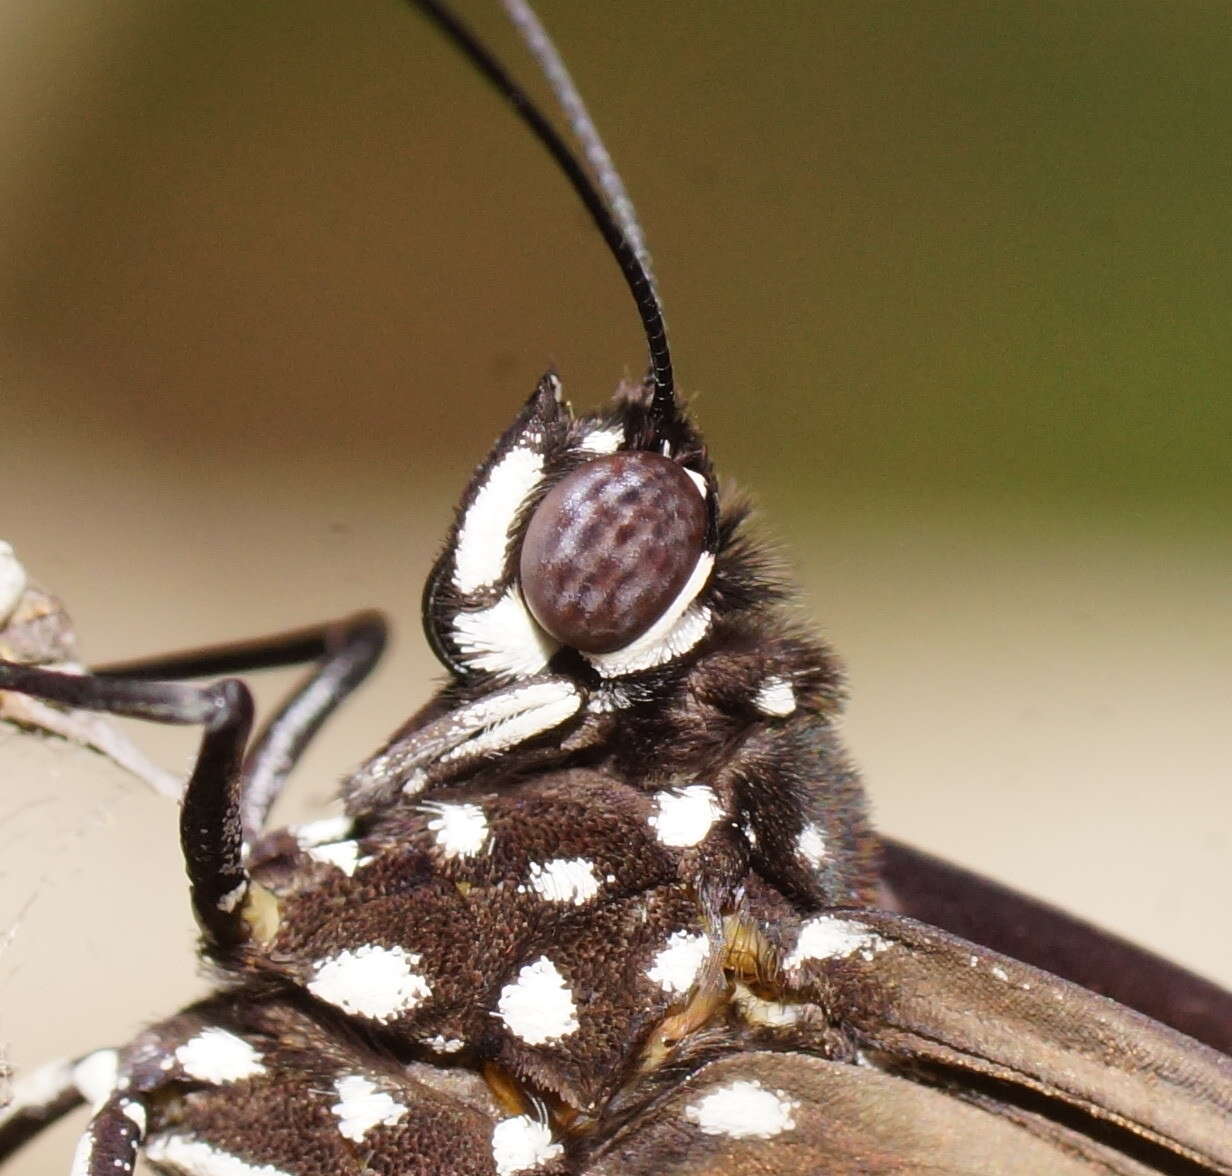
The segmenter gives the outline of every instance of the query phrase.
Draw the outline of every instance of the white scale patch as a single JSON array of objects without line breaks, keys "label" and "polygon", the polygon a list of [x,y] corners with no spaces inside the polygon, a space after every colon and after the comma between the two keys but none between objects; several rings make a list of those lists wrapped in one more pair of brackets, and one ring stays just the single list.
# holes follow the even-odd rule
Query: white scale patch
[{"label": "white scale patch", "polygon": [[8,620],[19,604],[28,584],[28,579],[24,568],[7,542],[0,541],[0,625]]},{"label": "white scale patch", "polygon": [[456,746],[439,757],[441,762],[503,750],[549,730],[571,717],[581,707],[581,697],[576,688],[565,679],[554,679],[517,689],[507,690],[462,708],[457,715],[461,738]]},{"label": "white scale patch", "polygon": [[163,1134],[151,1138],[146,1145],[144,1154],[151,1163],[164,1165],[187,1176],[293,1176],[283,1169],[267,1164],[252,1163],[233,1154],[216,1149],[208,1143],[185,1135]]},{"label": "white scale patch", "polygon": [[594,871],[593,863],[583,858],[553,859],[541,864],[532,862],[529,866],[529,882],[538,895],[546,901],[581,905],[593,898],[598,892],[601,884]]},{"label": "white scale patch", "polygon": [[487,843],[490,831],[486,816],[482,808],[474,803],[446,803],[426,802],[421,806],[424,811],[434,814],[426,825],[446,858],[467,857],[480,853]]},{"label": "white scale patch", "polygon": [[307,850],[308,856],[315,861],[330,865],[340,870],[348,877],[353,876],[358,867],[369,862],[370,858],[360,858],[359,844],[354,839],[335,843],[315,846]]},{"label": "white scale patch", "polygon": [[704,638],[710,627],[712,615],[708,607],[693,604],[709,580],[714,563],[713,553],[702,552],[688,580],[674,601],[654,624],[643,634],[624,648],[605,654],[584,654],[586,659],[603,678],[614,678],[656,667],[684,655]]},{"label": "white scale patch", "polygon": [[734,1139],[769,1139],[795,1127],[794,1113],[799,1104],[781,1092],[768,1090],[755,1080],[737,1080],[717,1089],[685,1108],[685,1117],[706,1135],[719,1135]]},{"label": "white scale patch", "polygon": [[497,583],[503,575],[510,528],[522,503],[538,484],[542,475],[544,460],[542,454],[520,444],[509,450],[492,468],[466,512],[459,529],[455,550],[454,585],[462,594],[470,594],[485,586]]},{"label": "white scale patch", "polygon": [[301,849],[307,849],[343,840],[350,837],[354,828],[353,818],[346,815],[338,815],[291,827],[289,831]]},{"label": "white scale patch", "polygon": [[73,1081],[84,1098],[97,1110],[107,1099],[116,1087],[118,1078],[118,1056],[116,1050],[107,1048],[95,1051],[81,1059],[73,1068]]},{"label": "white scale patch", "polygon": [[753,702],[755,707],[765,715],[775,717],[784,717],[793,713],[797,704],[794,688],[787,679],[773,675],[763,681],[754,696]]},{"label": "white scale patch", "polygon": [[668,938],[667,945],[657,953],[651,967],[646,971],[647,978],[667,991],[678,994],[687,993],[694,985],[698,975],[710,952],[710,943],[708,935],[677,930]]},{"label": "white scale patch", "polygon": [[540,628],[523,602],[520,592],[514,585],[491,607],[474,611],[460,611],[453,618],[453,635],[461,656],[472,667],[508,677],[530,676],[542,670],[559,647],[558,643]]},{"label": "white scale patch", "polygon": [[342,1136],[357,1143],[362,1142],[368,1132],[378,1126],[394,1126],[406,1116],[408,1108],[377,1087],[370,1079],[362,1075],[348,1075],[334,1081],[338,1100],[330,1109],[338,1121],[338,1130]]},{"label": "white scale patch", "polygon": [[676,791],[662,791],[656,794],[656,807],[649,819],[659,841],[667,847],[691,847],[700,843],[723,813],[717,797],[710,787],[703,785],[691,785]]},{"label": "white scale patch", "polygon": [[455,1038],[447,1038],[440,1034],[420,1039],[422,1044],[440,1053],[449,1054],[458,1052],[465,1048],[466,1042]]},{"label": "white scale patch", "polygon": [[79,1138],[70,1167],[70,1176],[88,1176],[91,1165],[94,1142],[93,1129],[87,1128]]},{"label": "white scale patch", "polygon": [[583,435],[577,447],[584,452],[600,455],[605,455],[617,452],[625,444],[625,436],[623,427],[619,426],[596,429]]},{"label": "white scale patch", "polygon": [[823,832],[817,824],[810,822],[804,825],[796,839],[795,851],[808,865],[814,868],[818,868],[826,857],[827,849],[827,843]]},{"label": "white scale patch", "polygon": [[217,1027],[210,1027],[197,1034],[175,1050],[175,1059],[190,1077],[215,1085],[250,1078],[266,1072],[258,1053],[250,1044],[231,1032]]},{"label": "white scale patch", "polygon": [[227,914],[232,913],[240,904],[247,894],[249,885],[248,881],[244,880],[220,897],[216,903],[217,908]]},{"label": "white scale patch", "polygon": [[399,946],[391,947],[367,944],[315,962],[313,975],[307,986],[308,990],[320,999],[346,1012],[380,1022],[386,1022],[416,1007],[432,994],[425,978],[412,969],[422,961],[419,953],[409,953]]},{"label": "white scale patch", "polygon": [[797,968],[807,961],[849,957],[858,952],[865,961],[871,961],[876,954],[889,948],[891,943],[867,928],[853,921],[829,915],[819,915],[803,924],[795,948],[784,962],[788,969]]},{"label": "white scale patch", "polygon": [[498,1176],[510,1176],[529,1171],[549,1162],[563,1154],[563,1146],[553,1141],[549,1127],[539,1120],[523,1115],[501,1121],[494,1126],[492,1136],[492,1152]]},{"label": "white scale patch", "polygon": [[579,1029],[572,992],[557,968],[545,955],[521,968],[516,979],[503,987],[498,1001],[497,1014],[514,1034],[530,1045],[538,1045],[557,1041]]}]

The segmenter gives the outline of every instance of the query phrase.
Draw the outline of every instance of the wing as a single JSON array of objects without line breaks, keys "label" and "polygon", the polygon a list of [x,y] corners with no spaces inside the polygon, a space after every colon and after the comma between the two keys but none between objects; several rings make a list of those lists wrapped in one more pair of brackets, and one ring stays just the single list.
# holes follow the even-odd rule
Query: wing
[{"label": "wing", "polygon": [[900,1176],[904,1173],[932,1173],[956,1176],[1091,1176],[1093,1172],[1140,1176],[1156,1171],[1091,1142],[1077,1149],[1064,1139],[1042,1137],[1003,1117],[929,1087],[871,1068],[841,1064],[797,1053],[753,1053],[728,1056],[708,1064],[614,1138],[585,1171],[587,1176]]},{"label": "wing", "polygon": [[1026,962],[1136,1010],[1225,1053],[1232,1054],[1232,994],[1155,955],[1036,900],[901,843],[888,839],[884,840],[882,877],[892,909]]},{"label": "wing", "polygon": [[698,1067],[612,1136],[584,1169],[588,1176],[802,1176],[919,1173],[995,1176],[1179,1173],[1232,1173],[1232,1060],[1129,1009],[1054,976],[899,915],[855,909],[816,916],[802,925],[795,947],[783,960],[780,989],[823,1009],[827,1023],[846,1026],[855,1045],[853,1060],[835,1061],[797,1052],[730,1054]]}]

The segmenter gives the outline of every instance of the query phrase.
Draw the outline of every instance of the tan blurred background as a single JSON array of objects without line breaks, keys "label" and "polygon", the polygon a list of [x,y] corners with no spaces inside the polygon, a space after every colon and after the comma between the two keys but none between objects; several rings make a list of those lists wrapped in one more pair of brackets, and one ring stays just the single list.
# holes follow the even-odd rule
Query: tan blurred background
[{"label": "tan blurred background", "polygon": [[[1232,840],[1230,442],[1232,33],[1223,3],[702,3],[544,4],[541,8],[597,115],[645,220],[665,292],[679,369],[723,470],[752,490],[803,577],[806,607],[849,661],[853,698],[848,732],[884,828],[1097,918],[1212,976],[1232,981],[1228,864]],[[592,406],[644,358],[622,284],[571,195],[538,148],[440,39],[393,1],[190,5],[10,0],[0,6],[0,534],[71,603],[88,656],[100,660],[271,630],[377,603],[392,613],[400,640],[384,671],[314,752],[283,815],[319,809],[336,779],[426,695],[433,672],[418,632],[419,585],[468,471],[546,366],[556,363],[576,404]],[[172,810],[82,751],[0,735],[0,917],[12,933],[0,953],[0,1031],[17,1064],[120,1039],[198,991]],[[63,1132],[21,1172],[63,1172],[72,1144]],[[146,742],[167,765],[185,765],[192,738],[161,733]],[[511,38],[484,4],[465,9],[511,55]]]}]

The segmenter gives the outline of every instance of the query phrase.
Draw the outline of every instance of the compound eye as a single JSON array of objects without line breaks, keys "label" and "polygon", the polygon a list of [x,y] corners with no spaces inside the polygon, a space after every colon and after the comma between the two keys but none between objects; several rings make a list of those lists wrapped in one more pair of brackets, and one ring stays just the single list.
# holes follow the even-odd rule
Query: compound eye
[{"label": "compound eye", "polygon": [[552,488],[533,513],[523,541],[520,560],[521,587],[526,603],[541,626],[562,643],[587,653],[606,653],[624,647],[651,627],[684,588],[703,550],[707,524],[706,503],[698,487],[681,466],[658,454],[636,451],[600,457],[576,469]]}]

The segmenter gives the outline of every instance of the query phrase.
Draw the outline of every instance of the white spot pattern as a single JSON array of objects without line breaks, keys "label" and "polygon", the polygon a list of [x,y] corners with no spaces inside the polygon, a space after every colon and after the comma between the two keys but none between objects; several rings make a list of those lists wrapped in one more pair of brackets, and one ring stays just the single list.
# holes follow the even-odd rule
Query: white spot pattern
[{"label": "white spot pattern", "polygon": [[355,949],[348,949],[314,963],[307,989],[318,998],[348,1013],[384,1023],[416,1007],[432,993],[425,978],[412,969],[422,961],[419,953],[408,953],[401,946],[387,947],[368,943]]},{"label": "white spot pattern", "polygon": [[510,1176],[532,1170],[563,1154],[563,1146],[553,1141],[549,1127],[539,1120],[523,1115],[501,1121],[494,1126],[492,1136],[492,1152],[498,1176]]},{"label": "white spot pattern", "polygon": [[408,1108],[377,1087],[368,1077],[355,1074],[336,1079],[334,1085],[339,1101],[329,1108],[338,1121],[338,1130],[342,1136],[355,1142],[361,1142],[369,1131],[378,1126],[395,1126],[408,1112]]},{"label": "white spot pattern", "polygon": [[359,843],[354,840],[347,840],[334,843],[314,846],[306,851],[312,860],[333,866],[342,871],[347,877],[353,876],[359,865],[366,864],[369,859],[360,859]]},{"label": "white spot pattern", "polygon": [[816,823],[810,822],[804,825],[796,839],[795,851],[809,865],[814,868],[818,868],[826,856],[827,846],[825,836],[821,828]]},{"label": "white spot pattern", "polygon": [[546,901],[582,905],[594,897],[600,889],[600,883],[594,871],[593,863],[583,858],[553,859],[541,864],[532,862],[529,866],[529,881],[534,890]]},{"label": "white spot pattern", "polygon": [[710,942],[707,934],[676,931],[668,938],[667,945],[657,953],[651,966],[646,973],[648,979],[670,992],[681,994],[691,990],[710,951]]},{"label": "white spot pattern", "polygon": [[701,842],[714,824],[724,813],[713,790],[705,785],[690,785],[678,790],[666,790],[656,793],[655,810],[648,819],[655,831],[658,839],[664,845],[674,847],[691,847]]},{"label": "white spot pattern", "polygon": [[427,824],[428,830],[433,833],[436,843],[446,858],[467,857],[477,854],[483,850],[488,840],[490,830],[485,813],[480,806],[472,803],[447,803],[425,802],[422,807],[424,811],[434,814]]},{"label": "white spot pattern", "polygon": [[618,451],[625,442],[624,430],[622,426],[595,429],[583,435],[579,443],[578,448],[585,452],[603,455],[610,454]]},{"label": "white spot pattern", "polygon": [[853,921],[829,915],[819,915],[802,924],[795,948],[783,962],[788,969],[797,968],[807,961],[848,957],[858,952],[865,961],[871,961],[876,954],[891,947],[891,943],[867,928]]},{"label": "white spot pattern", "polygon": [[774,717],[784,717],[793,713],[797,704],[794,688],[788,679],[777,676],[772,676],[765,679],[759,687],[753,698],[754,706],[764,714]]},{"label": "white spot pattern", "polygon": [[244,899],[248,891],[249,883],[245,879],[220,897],[216,903],[218,909],[228,914],[234,911]]},{"label": "white spot pattern", "polygon": [[244,1079],[264,1073],[265,1068],[255,1047],[231,1032],[217,1027],[208,1027],[175,1049],[175,1058],[186,1074],[193,1078],[212,1084],[220,1084]]},{"label": "white spot pattern", "polygon": [[452,622],[454,639],[462,658],[472,667],[508,677],[530,675],[541,671],[560,646],[539,627],[526,607],[517,588],[512,586],[496,603],[485,609],[458,612]]},{"label": "white spot pattern", "polygon": [[457,535],[453,582],[458,591],[468,594],[499,581],[503,575],[510,528],[522,503],[535,488],[542,475],[544,460],[542,455],[522,444],[509,449],[494,465],[466,511]]},{"label": "white spot pattern", "polygon": [[560,1040],[580,1028],[572,992],[554,963],[544,955],[520,969],[517,978],[503,987],[498,1001],[497,1014],[514,1034],[530,1045],[538,1045]]},{"label": "white spot pattern", "polygon": [[715,1090],[685,1108],[685,1117],[705,1134],[720,1135],[735,1139],[768,1139],[795,1127],[794,1113],[799,1104],[781,1092],[768,1090],[755,1080],[737,1080]]}]

